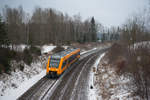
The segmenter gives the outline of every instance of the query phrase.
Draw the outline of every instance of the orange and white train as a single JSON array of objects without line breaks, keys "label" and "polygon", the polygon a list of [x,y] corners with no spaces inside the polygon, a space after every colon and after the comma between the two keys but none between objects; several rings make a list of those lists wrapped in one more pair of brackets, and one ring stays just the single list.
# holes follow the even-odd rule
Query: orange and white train
[{"label": "orange and white train", "polygon": [[61,75],[71,64],[77,61],[80,57],[80,49],[68,49],[70,50],[66,50],[55,54],[49,57],[46,69],[46,74],[50,77],[57,77]]}]

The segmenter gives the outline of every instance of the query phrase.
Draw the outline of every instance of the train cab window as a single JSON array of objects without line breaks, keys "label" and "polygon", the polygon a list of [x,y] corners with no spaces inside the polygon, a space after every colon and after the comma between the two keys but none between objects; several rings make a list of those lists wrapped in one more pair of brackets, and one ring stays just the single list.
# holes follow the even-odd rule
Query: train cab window
[{"label": "train cab window", "polygon": [[54,67],[58,68],[60,60],[60,59],[51,58],[50,61],[50,67]]}]

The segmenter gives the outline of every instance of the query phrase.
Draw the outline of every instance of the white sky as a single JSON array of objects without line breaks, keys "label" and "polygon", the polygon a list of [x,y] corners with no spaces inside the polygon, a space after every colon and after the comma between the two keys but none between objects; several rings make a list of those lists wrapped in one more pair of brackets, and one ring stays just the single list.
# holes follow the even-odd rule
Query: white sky
[{"label": "white sky", "polygon": [[4,5],[8,5],[11,7],[17,7],[20,5],[22,5],[24,10],[27,12],[31,13],[37,5],[38,6],[44,8],[53,8],[62,12],[65,13],[69,14],[71,16],[75,15],[80,13],[81,16],[83,20],[84,20],[90,17],[94,16],[96,20],[103,24],[105,26],[109,26],[107,27],[113,26],[117,26],[123,24],[128,17],[133,13],[143,9],[144,8],[148,5],[148,0],[0,0],[0,9],[1,11],[4,6]]}]

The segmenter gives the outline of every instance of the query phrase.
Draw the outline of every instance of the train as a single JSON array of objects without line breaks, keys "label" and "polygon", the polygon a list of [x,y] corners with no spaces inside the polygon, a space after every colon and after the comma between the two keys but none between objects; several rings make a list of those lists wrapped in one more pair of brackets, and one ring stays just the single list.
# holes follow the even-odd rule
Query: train
[{"label": "train", "polygon": [[74,49],[70,49],[63,51],[62,51],[58,53],[54,54],[48,58],[48,60],[46,68],[46,75],[49,77],[58,77],[66,70],[67,70],[68,67],[70,67],[70,65],[77,61],[80,57],[80,49],[78,48]]}]

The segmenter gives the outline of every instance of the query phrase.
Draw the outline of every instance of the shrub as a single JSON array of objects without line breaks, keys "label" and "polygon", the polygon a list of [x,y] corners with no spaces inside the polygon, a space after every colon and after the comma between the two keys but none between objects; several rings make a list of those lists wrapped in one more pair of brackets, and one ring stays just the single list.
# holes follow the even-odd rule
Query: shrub
[{"label": "shrub", "polygon": [[30,52],[36,55],[40,56],[41,54],[41,49],[34,46],[31,46],[29,50],[30,50]]},{"label": "shrub", "polygon": [[23,60],[26,64],[30,65],[32,62],[33,57],[32,56],[28,48],[25,48],[23,52]]},{"label": "shrub", "polygon": [[128,63],[129,63],[128,67],[126,68],[126,72],[131,73],[133,76],[133,80],[132,80],[136,87],[137,88],[135,92],[140,96],[146,100],[149,100],[149,96],[150,92],[149,93],[150,83],[150,49],[146,47],[142,47],[138,48],[136,50],[132,50],[128,59]]},{"label": "shrub", "polygon": [[20,64],[19,67],[19,68],[22,72],[24,70],[24,66]]},{"label": "shrub", "polygon": [[2,70],[7,73],[8,73],[11,67],[10,65],[10,61],[12,57],[12,55],[10,54],[12,54],[10,49],[8,48],[0,48],[0,63],[1,67],[0,65],[0,70]]},{"label": "shrub", "polygon": [[0,65],[0,74],[3,74],[1,73],[5,72],[4,66],[1,64]]},{"label": "shrub", "polygon": [[109,60],[109,63],[111,63],[115,61],[120,57],[122,56],[126,57],[128,55],[127,51],[128,53],[127,47],[122,45],[118,43],[114,43],[109,50],[108,56]]}]

